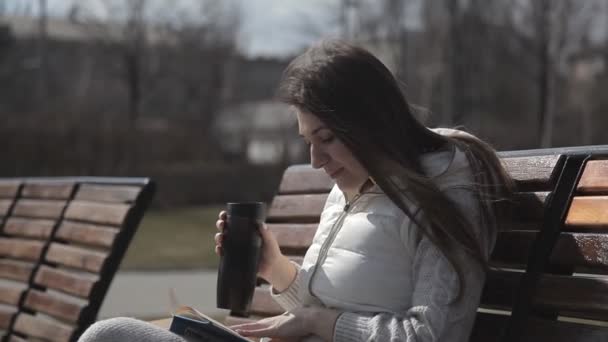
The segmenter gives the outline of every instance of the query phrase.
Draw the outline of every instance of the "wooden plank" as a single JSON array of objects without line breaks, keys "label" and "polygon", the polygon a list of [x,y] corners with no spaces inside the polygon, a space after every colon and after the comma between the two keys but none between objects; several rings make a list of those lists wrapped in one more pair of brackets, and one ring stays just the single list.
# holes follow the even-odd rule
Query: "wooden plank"
[{"label": "wooden plank", "polygon": [[60,200],[41,200],[23,199],[19,199],[16,204],[13,210],[13,215],[17,216],[37,218],[41,218],[56,219],[61,217],[61,214],[67,202]]},{"label": "wooden plank", "polygon": [[111,247],[115,238],[119,231],[116,227],[112,227],[89,224],[71,221],[63,221],[56,234],[56,237],[67,241],[74,242],[90,245],[106,247]]},{"label": "wooden plank", "polygon": [[107,257],[107,254],[101,252],[83,248],[57,243],[51,243],[46,256],[46,260],[63,265],[85,270],[96,273],[100,271]]},{"label": "wooden plank", "polygon": [[267,220],[269,223],[278,222],[318,223],[320,215],[326,201],[328,194],[312,194],[310,195],[287,195],[275,196],[269,209]]},{"label": "wooden plank", "polygon": [[511,224],[515,223],[521,225],[522,223],[539,222],[543,218],[546,199],[547,199],[549,192],[520,192],[513,194],[511,199],[499,202],[498,205],[505,214],[503,214],[505,220]]},{"label": "wooden plank", "polygon": [[566,225],[597,227],[599,226],[608,228],[608,196],[593,196],[591,197],[582,196],[578,197],[574,197],[571,205],[569,209],[566,221]]},{"label": "wooden plank", "polygon": [[13,202],[13,200],[0,200],[0,217],[8,216],[7,215],[9,210]]},{"label": "wooden plank", "polygon": [[79,189],[75,197],[76,200],[96,202],[127,203],[133,202],[137,197],[141,190],[140,186],[109,185],[108,185],[82,184]]},{"label": "wooden plank", "polygon": [[27,335],[31,337],[47,339],[47,340],[61,342],[68,342],[73,332],[74,328],[64,324],[39,317],[37,317],[24,313],[19,313],[16,319],[14,329],[18,332]]},{"label": "wooden plank", "polygon": [[[552,253],[550,260],[551,264],[567,268],[574,267],[575,269],[580,268],[599,273],[604,273],[608,272],[608,235],[604,234],[584,233],[576,233],[564,232],[560,236]],[[492,264],[507,265],[516,265],[520,266],[526,264],[529,252],[536,234],[535,232],[513,231],[511,232],[500,232],[491,259]]]},{"label": "wooden plank", "polygon": [[[529,318],[524,328],[525,334],[519,342],[537,342],[541,341],[562,342],[602,342],[608,340],[608,328],[599,326],[534,318]],[[478,313],[476,319],[470,340],[470,342],[480,342],[495,341],[499,340],[507,324],[509,316],[499,315],[487,313]]]},{"label": "wooden plank", "polygon": [[16,197],[21,181],[15,180],[0,180],[0,199],[7,198],[12,199]]},{"label": "wooden plank", "polygon": [[[588,277],[545,274],[540,279],[534,303],[537,308],[554,312],[557,311],[562,313],[567,312],[569,317],[578,317],[588,319],[606,320],[608,316],[608,277]],[[510,308],[521,278],[522,273],[492,270],[488,275],[482,297],[483,306],[498,308]]]},{"label": "wooden plank", "polygon": [[538,191],[545,190],[549,190],[552,182],[552,179],[555,168],[559,159],[559,155],[552,155],[548,156],[515,157],[507,158],[502,158],[501,160],[507,172],[515,181],[519,189],[528,191],[531,190]]},{"label": "wooden plank", "polygon": [[70,198],[71,193],[74,187],[74,182],[68,182],[32,181],[25,184],[22,191],[22,197],[30,198],[51,199],[62,199],[66,200]]},{"label": "wooden plank", "polygon": [[0,329],[5,330],[7,329],[9,325],[13,315],[17,312],[16,308],[3,307],[1,308],[0,309]]},{"label": "wooden plank", "polygon": [[[555,168],[559,159],[559,155],[509,157],[500,158],[506,170],[516,182],[519,187],[527,191],[538,191],[549,190]],[[279,194],[283,195],[288,194],[298,194],[325,193],[329,192],[334,183],[322,170],[314,169],[308,164],[292,165],[285,170],[279,189]]]},{"label": "wooden plank", "polygon": [[11,235],[43,239],[47,239],[51,234],[56,222],[55,220],[41,219],[32,219],[12,217],[13,218],[8,219],[4,228],[4,232]]},{"label": "wooden plank", "polygon": [[322,170],[314,169],[309,165],[295,165],[287,168],[283,175],[279,188],[278,193],[283,195],[288,194],[303,194],[324,193],[328,193],[334,185],[334,181]]},{"label": "wooden plank", "polygon": [[87,276],[83,274],[78,274],[55,268],[44,265],[42,265],[36,274],[34,282],[45,287],[83,298],[88,298],[92,288],[99,278],[96,276]]},{"label": "wooden plank", "polygon": [[6,256],[18,259],[33,261],[38,261],[40,255],[42,251],[43,246],[43,242],[39,241],[30,240],[15,238],[0,238],[0,256]]},{"label": "wooden plank", "polygon": [[313,238],[318,226],[316,223],[308,224],[275,224],[269,223],[267,226],[269,230],[273,233],[283,252],[289,254],[304,254],[305,252],[311,244]]},{"label": "wooden plank", "polygon": [[28,282],[30,276],[33,269],[33,264],[21,262],[16,261],[8,259],[0,259],[0,278],[7,279],[15,280],[24,282]]},{"label": "wooden plank", "polygon": [[577,186],[577,192],[583,194],[608,194],[608,160],[592,160],[587,162],[585,169]]},{"label": "wooden plank", "polygon": [[4,284],[0,286],[0,303],[10,305],[17,306],[19,302],[20,298],[22,294],[27,288],[26,284]]},{"label": "wooden plank", "polygon": [[267,316],[278,315],[286,311],[278,304],[273,300],[270,294],[269,286],[264,285],[256,287],[252,301],[250,311],[253,314],[257,314]]},{"label": "wooden plank", "polygon": [[102,224],[115,225],[121,226],[131,206],[127,204],[107,204],[79,201],[72,201],[69,205],[64,218],[81,221],[85,221]]},{"label": "wooden plank", "polygon": [[71,323],[75,323],[78,319],[83,308],[84,308],[85,304],[78,304],[67,301],[49,293],[31,289],[26,296],[25,302],[24,303],[25,307],[29,308],[35,311],[44,313]]}]

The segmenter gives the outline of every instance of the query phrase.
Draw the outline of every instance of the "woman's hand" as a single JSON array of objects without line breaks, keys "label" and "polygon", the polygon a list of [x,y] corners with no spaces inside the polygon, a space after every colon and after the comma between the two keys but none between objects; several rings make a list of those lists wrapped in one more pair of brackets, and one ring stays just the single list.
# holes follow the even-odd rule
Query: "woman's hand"
[{"label": "woman's hand", "polygon": [[[262,240],[262,251],[258,268],[258,276],[269,282],[277,291],[282,291],[288,287],[295,278],[297,272],[294,266],[289,262],[288,258],[281,253],[279,245],[273,234],[269,231],[264,223],[260,223],[259,230]],[[216,227],[220,232],[215,235],[215,253],[222,256],[222,241],[227,215],[225,211],[220,211]]]},{"label": "woman's hand", "polygon": [[266,318],[256,322],[236,325],[229,327],[245,337],[265,337],[278,338],[282,341],[287,340],[296,340],[307,335],[314,334],[328,341],[332,341],[334,326],[340,312],[329,309],[312,307],[301,307],[278,316]]}]

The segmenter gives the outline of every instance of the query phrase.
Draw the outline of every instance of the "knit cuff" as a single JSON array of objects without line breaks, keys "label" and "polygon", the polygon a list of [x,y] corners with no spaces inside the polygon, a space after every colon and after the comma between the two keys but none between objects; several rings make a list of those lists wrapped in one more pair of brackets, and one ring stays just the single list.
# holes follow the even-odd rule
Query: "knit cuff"
[{"label": "knit cuff", "polygon": [[343,312],[338,318],[335,325],[333,341],[337,342],[348,341],[365,341],[369,335],[368,328],[371,317],[349,312]]},{"label": "knit cuff", "polygon": [[288,311],[294,309],[299,306],[301,302],[299,298],[300,278],[300,265],[292,261],[291,262],[296,268],[297,273],[295,278],[289,286],[288,288],[281,292],[277,292],[271,285],[270,292],[271,296],[284,310]]}]

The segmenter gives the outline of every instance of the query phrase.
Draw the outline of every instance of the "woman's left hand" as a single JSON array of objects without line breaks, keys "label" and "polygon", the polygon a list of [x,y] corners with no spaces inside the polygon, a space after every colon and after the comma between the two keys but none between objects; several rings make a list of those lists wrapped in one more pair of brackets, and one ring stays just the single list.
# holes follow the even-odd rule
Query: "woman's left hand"
[{"label": "woman's left hand", "polygon": [[245,337],[265,337],[278,338],[282,340],[293,339],[298,339],[307,335],[314,334],[319,336],[327,340],[331,340],[333,336],[333,329],[339,312],[333,310],[321,308],[301,307],[277,316],[266,318],[256,322],[236,325],[229,327]]}]

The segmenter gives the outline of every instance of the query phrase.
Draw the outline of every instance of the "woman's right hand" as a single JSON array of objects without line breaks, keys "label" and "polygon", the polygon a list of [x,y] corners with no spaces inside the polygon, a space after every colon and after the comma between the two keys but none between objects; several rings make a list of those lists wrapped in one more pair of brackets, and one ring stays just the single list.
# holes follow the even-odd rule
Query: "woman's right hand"
[{"label": "woman's right hand", "polygon": [[[282,287],[285,278],[292,278],[292,274],[284,274],[291,271],[286,270],[286,263],[290,264],[289,266],[293,267],[285,256],[281,253],[279,245],[276,239],[272,233],[267,227],[264,222],[258,227],[262,240],[262,252],[260,258],[258,269],[258,276],[264,279],[277,288],[287,287],[291,282]],[[216,225],[219,232],[215,234],[215,253],[220,256],[223,254],[222,243],[227,215],[226,211],[220,211]]]}]

